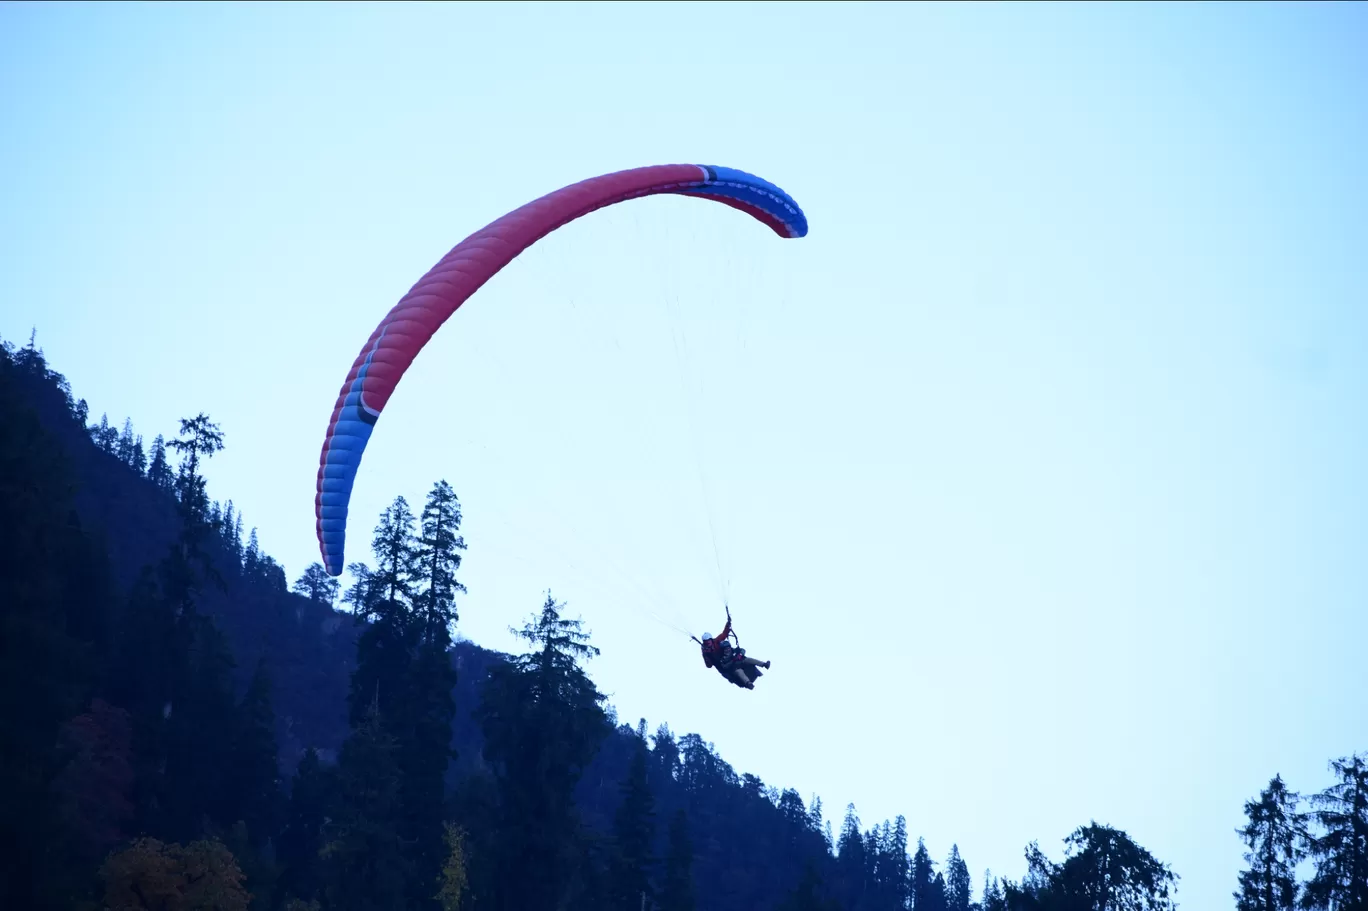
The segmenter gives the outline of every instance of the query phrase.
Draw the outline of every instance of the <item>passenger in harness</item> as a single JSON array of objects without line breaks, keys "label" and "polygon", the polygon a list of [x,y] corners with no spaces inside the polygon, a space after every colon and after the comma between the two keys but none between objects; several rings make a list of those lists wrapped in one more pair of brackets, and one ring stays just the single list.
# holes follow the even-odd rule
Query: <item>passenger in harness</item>
[{"label": "passenger in harness", "polygon": [[756,668],[770,668],[771,661],[762,661],[749,657],[739,645],[734,648],[728,640],[735,636],[728,609],[727,621],[722,633],[715,637],[705,632],[699,642],[705,666],[716,669],[726,679],[730,682],[747,689],[754,689],[754,679],[761,675]]}]

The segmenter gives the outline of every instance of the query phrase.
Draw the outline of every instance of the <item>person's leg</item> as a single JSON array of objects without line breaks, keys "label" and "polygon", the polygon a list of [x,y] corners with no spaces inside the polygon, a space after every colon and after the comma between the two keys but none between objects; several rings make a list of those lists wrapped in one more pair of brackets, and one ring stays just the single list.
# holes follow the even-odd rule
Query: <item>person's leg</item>
[{"label": "person's leg", "polygon": [[770,662],[766,660],[764,661],[747,656],[738,660],[738,664],[741,664],[745,666],[758,666],[768,669],[770,666]]},{"label": "person's leg", "polygon": [[733,675],[739,680],[744,687],[749,688],[753,688],[753,684],[748,676],[742,667],[737,666],[732,669]]}]

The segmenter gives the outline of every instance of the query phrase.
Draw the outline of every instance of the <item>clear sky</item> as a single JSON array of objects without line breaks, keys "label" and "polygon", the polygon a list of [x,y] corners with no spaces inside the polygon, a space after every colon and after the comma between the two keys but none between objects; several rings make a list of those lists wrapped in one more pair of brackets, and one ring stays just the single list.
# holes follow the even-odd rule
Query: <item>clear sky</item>
[{"label": "clear sky", "polygon": [[[203,409],[224,427],[228,447],[209,467],[211,494],[233,499],[293,580],[315,558],[313,482],[328,413],[352,359],[385,311],[457,241],[509,209],[582,177],[644,164],[691,161],[743,168],[783,186],[806,208],[812,234],[786,241],[726,206],[671,197],[634,202],[571,224],[516,261],[450,320],[409,371],[378,424],[353,496],[348,559],[364,559],[377,513],[398,493],[417,505],[437,478],[449,479],[466,507],[461,634],[500,650],[549,589],[586,621],[603,653],[589,668],[625,719],[702,733],[737,769],[823,799],[829,819],[853,800],[866,826],[902,812],[940,862],[957,841],[981,888],[984,867],[1019,878],[1031,838],[1058,858],[1061,838],[1091,818],[1126,829],[1179,873],[1185,907],[1228,908],[1240,859],[1241,806],[1277,772],[1304,792],[1326,785],[1328,759],[1368,746],[1368,480],[1368,53],[1368,8],[1355,4],[1013,5],[79,5],[0,5],[0,334],[21,343],[35,324],[41,346],[93,409],[150,436]],[[746,647],[775,666],[753,694],[723,685],[678,630],[717,632],[729,597]]]}]

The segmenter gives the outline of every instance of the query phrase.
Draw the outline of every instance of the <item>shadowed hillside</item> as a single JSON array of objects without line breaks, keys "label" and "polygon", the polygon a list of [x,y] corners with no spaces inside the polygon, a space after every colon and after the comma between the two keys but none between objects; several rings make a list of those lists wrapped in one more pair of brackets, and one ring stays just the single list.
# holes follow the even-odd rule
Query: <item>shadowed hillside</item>
[{"label": "shadowed hillside", "polygon": [[[518,909],[815,909],[940,911],[1173,907],[1177,877],[1119,829],[1090,822],[1069,835],[1061,862],[1031,844],[1022,881],[973,874],[956,846],[936,859],[901,817],[865,828],[851,806],[835,830],[818,801],[735,770],[698,734],[675,735],[665,724],[621,724],[584,669],[595,648],[551,594],[528,610],[525,653],[506,656],[459,639],[460,507],[454,488],[439,480],[417,510],[400,497],[378,518],[370,562],[352,564],[353,587],[344,592],[314,564],[292,583],[230,500],[211,499],[201,468],[231,439],[203,413],[149,440],[131,425],[93,417],[32,343],[0,356],[0,483],[3,494],[4,675],[3,832],[16,863],[0,905],[7,908]],[[1311,798],[1309,814],[1278,777],[1246,808],[1249,869],[1233,887],[1240,909],[1307,907],[1368,909],[1368,769],[1358,755],[1332,763],[1336,784]]]}]

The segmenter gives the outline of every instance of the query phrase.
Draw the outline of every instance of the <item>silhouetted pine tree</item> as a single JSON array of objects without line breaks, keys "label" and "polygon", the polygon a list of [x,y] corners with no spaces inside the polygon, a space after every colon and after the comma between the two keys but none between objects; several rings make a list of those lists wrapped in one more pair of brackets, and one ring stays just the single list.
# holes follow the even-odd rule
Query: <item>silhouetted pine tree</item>
[{"label": "silhouetted pine tree", "polygon": [[1004,890],[1008,909],[1093,909],[1132,908],[1147,911],[1172,911],[1177,907],[1172,894],[1177,877],[1163,864],[1121,830],[1093,823],[1077,829],[1065,839],[1066,859],[1060,864],[1052,863],[1033,842],[1027,850],[1028,874],[1020,885],[1006,884]]},{"label": "silhouetted pine tree", "polygon": [[93,441],[100,450],[113,455],[113,443],[117,436],[109,424],[107,413],[102,413],[99,423],[88,428]]},{"label": "silhouetted pine tree", "polygon": [[60,837],[53,784],[66,759],[57,749],[62,725],[86,707],[103,633],[103,615],[111,595],[104,574],[107,559],[81,527],[73,507],[72,493],[76,480],[57,440],[44,428],[19,385],[25,377],[51,377],[33,343],[22,359],[7,344],[0,348],[0,530],[5,542],[0,548],[0,738],[0,844],[4,844],[4,875],[0,877],[0,907],[40,910],[55,906],[69,907],[59,895],[65,871],[50,867]]},{"label": "silhouetted pine tree", "polygon": [[167,457],[164,437],[158,433],[154,440],[146,476],[160,489],[168,493],[172,493],[174,489],[174,476]]},{"label": "silhouetted pine tree", "polygon": [[813,864],[809,862],[805,867],[803,875],[797,886],[777,907],[776,911],[842,911],[842,904],[835,899],[824,896],[820,875]]},{"label": "silhouetted pine tree", "polygon": [[967,865],[960,855],[957,844],[953,844],[946,866],[946,904],[948,911],[970,911],[972,903],[972,880]]},{"label": "silhouetted pine tree", "polygon": [[489,847],[494,870],[495,891],[486,906],[496,911],[532,908],[555,908],[564,899],[572,878],[571,859],[577,855],[578,821],[573,799],[575,784],[611,729],[602,707],[603,697],[579,666],[579,660],[598,654],[578,621],[562,619],[559,604],[548,594],[540,615],[518,632],[534,649],[492,669],[476,714],[485,738],[484,755],[492,766],[500,800],[500,816]]},{"label": "silhouetted pine tree", "polygon": [[1330,766],[1338,781],[1308,799],[1313,808],[1309,815],[1319,829],[1307,840],[1307,851],[1314,864],[1314,873],[1304,887],[1303,904],[1308,908],[1338,911],[1368,911],[1368,763],[1363,756],[1355,755],[1331,761]]},{"label": "silhouetted pine tree", "polygon": [[145,475],[148,463],[146,451],[143,442],[143,438],[140,434],[135,437],[131,450],[130,461],[130,466],[134,472],[141,476]]},{"label": "silhouetted pine tree", "polygon": [[439,877],[448,852],[444,839],[445,775],[454,754],[450,746],[456,706],[451,692],[457,683],[444,632],[419,643],[410,670],[408,694],[394,726],[397,732],[402,780],[401,793],[403,820],[401,830],[406,842],[412,878],[410,882],[410,909],[434,905],[436,890],[430,887]]},{"label": "silhouetted pine tree", "polygon": [[[409,696],[410,674],[419,632],[412,618],[412,602],[414,553],[413,516],[402,496],[384,509],[374,531],[372,549],[379,566],[373,571],[364,569],[348,599],[353,601],[354,619],[365,626],[357,640],[357,666],[352,676],[349,702],[351,722],[356,725],[373,702],[377,703],[381,718],[386,725],[397,725]],[[390,727],[391,733],[398,737],[397,727]]]},{"label": "silhouetted pine tree", "polygon": [[1008,911],[1007,901],[1002,882],[993,877],[990,870],[986,870],[984,887],[980,907],[981,911]]},{"label": "silhouetted pine tree", "polygon": [[421,590],[417,597],[416,605],[419,622],[426,628],[425,637],[435,636],[439,627],[447,637],[458,616],[454,604],[455,593],[465,593],[465,587],[456,577],[466,545],[460,531],[462,516],[459,500],[448,483],[443,480],[436,483],[428,495],[421,517],[421,533],[413,548],[414,574],[420,578]]},{"label": "silhouetted pine tree", "polygon": [[159,797],[162,810],[160,817],[171,840],[191,841],[205,834],[205,821],[226,830],[239,818],[230,787],[234,741],[239,726],[232,687],[234,662],[225,639],[212,619],[197,612],[192,603],[179,617],[188,644],[188,660],[180,664],[181,678],[173,681],[173,693],[166,706],[164,768]]},{"label": "silhouetted pine tree", "polygon": [[279,831],[282,813],[282,800],[279,777],[278,751],[275,736],[275,715],[272,703],[270,678],[264,660],[259,662],[239,707],[237,728],[229,774],[229,792],[238,817],[246,824],[249,841],[255,848]]},{"label": "silhouetted pine tree", "polygon": [[865,842],[860,829],[860,823],[854,804],[850,802],[847,806],[837,847],[837,891],[843,906],[854,911],[862,908],[867,885],[868,861]]},{"label": "silhouetted pine tree", "polygon": [[126,418],[124,424],[115,444],[115,456],[132,468],[133,462],[133,451],[135,439],[131,418]]},{"label": "silhouetted pine tree", "polygon": [[202,412],[192,418],[181,419],[179,437],[166,444],[181,455],[182,459],[176,481],[176,491],[190,518],[202,520],[207,512],[208,501],[201,463],[224,448],[224,437],[220,428]]},{"label": "silhouetted pine tree", "polygon": [[256,575],[261,555],[258,539],[257,530],[254,526],[251,531],[243,553],[242,566],[242,571],[244,575],[251,577]]},{"label": "silhouetted pine tree", "polygon": [[692,868],[694,855],[687,814],[682,808],[676,811],[671,821],[668,834],[668,844],[659,898],[659,911],[696,911]]},{"label": "silhouetted pine tree", "polygon": [[[374,702],[365,708],[355,729],[344,744],[338,767],[339,790],[334,817],[324,826],[325,894],[328,911],[387,911],[404,907],[409,876],[400,831],[400,776],[396,756],[396,745],[382,724],[379,706]],[[432,882],[432,893],[437,891],[437,882]]]},{"label": "silhouetted pine tree", "polygon": [[331,607],[335,606],[340,587],[338,580],[328,575],[321,563],[315,562],[310,565],[294,584],[293,591],[306,597],[311,601]]},{"label": "silhouetted pine tree", "polygon": [[333,796],[332,791],[335,781],[335,770],[322,764],[315,749],[309,748],[301,760],[293,777],[285,824],[280,836],[278,856],[282,867],[280,886],[283,894],[306,902],[320,899],[323,883],[323,861],[320,853],[324,845],[323,830]]},{"label": "silhouetted pine tree", "polygon": [[944,911],[946,904],[943,881],[938,882],[938,876],[923,839],[919,837],[917,849],[912,859],[911,880],[911,888],[912,906],[915,911]]},{"label": "silhouetted pine tree", "polygon": [[634,748],[627,776],[622,786],[622,801],[615,816],[613,830],[615,850],[613,854],[612,879],[614,906],[622,911],[638,911],[645,895],[647,903],[652,901],[651,872],[654,865],[652,848],[654,841],[654,799],[648,784],[646,748],[643,739]]},{"label": "silhouetted pine tree", "polygon": [[1237,911],[1291,911],[1295,908],[1298,891],[1296,868],[1303,856],[1304,825],[1297,811],[1299,796],[1287,789],[1280,776],[1274,776],[1257,801],[1246,802],[1244,810],[1249,822],[1238,831],[1247,848],[1244,858],[1249,868],[1239,873],[1239,890],[1234,893]]}]

